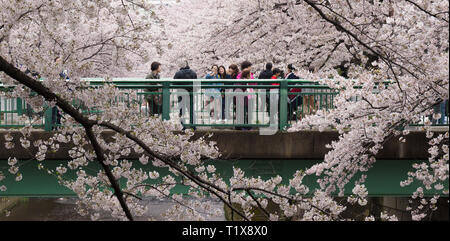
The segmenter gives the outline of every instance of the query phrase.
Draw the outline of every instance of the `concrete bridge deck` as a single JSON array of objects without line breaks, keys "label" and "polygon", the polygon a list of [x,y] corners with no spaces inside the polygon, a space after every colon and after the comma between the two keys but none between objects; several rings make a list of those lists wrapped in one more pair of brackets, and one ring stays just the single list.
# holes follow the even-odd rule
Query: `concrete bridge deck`
[{"label": "concrete bridge deck", "polygon": [[[322,159],[329,150],[324,146],[338,139],[338,133],[334,131],[327,131],[323,132],[313,131],[307,131],[291,133],[283,132],[279,132],[274,135],[266,136],[260,135],[257,130],[244,131],[228,130],[218,130],[211,129],[207,130],[199,130],[195,132],[194,139],[211,134],[213,134],[211,138],[207,138],[207,140],[216,141],[219,149],[223,155],[221,159]],[[397,137],[387,142],[377,156],[378,159],[410,159],[421,160],[428,159],[428,142],[424,131],[411,131],[411,133],[405,137],[406,143],[399,142]],[[9,132],[14,138],[14,148],[9,150],[5,148],[0,148],[0,161],[13,156],[19,159],[32,159],[31,153],[35,153],[38,149],[31,145],[28,151],[21,147],[19,139],[22,135],[19,131],[9,130],[0,130],[0,137]],[[47,160],[66,160],[70,159],[67,152],[74,145],[69,143],[64,145],[60,143],[60,150],[55,153],[51,153],[47,155]],[[31,140],[46,139],[53,135],[51,132],[37,130],[32,132]],[[103,135],[106,141],[110,140],[114,132],[109,131],[105,131]],[[138,159],[137,155],[133,153],[131,155],[123,158],[132,159]],[[0,146],[3,147],[5,142],[4,138],[0,138]]]}]

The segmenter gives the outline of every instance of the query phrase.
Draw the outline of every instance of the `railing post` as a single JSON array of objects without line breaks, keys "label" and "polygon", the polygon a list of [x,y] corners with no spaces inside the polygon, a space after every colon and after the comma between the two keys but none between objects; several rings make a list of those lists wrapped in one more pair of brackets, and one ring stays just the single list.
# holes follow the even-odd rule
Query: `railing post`
[{"label": "railing post", "polygon": [[189,124],[193,126],[190,128],[194,128],[196,127],[192,125],[196,124],[194,122],[194,101],[195,97],[194,92],[195,88],[194,87],[194,82],[190,82],[192,83],[192,87],[190,92],[189,95]]},{"label": "railing post", "polygon": [[23,113],[23,109],[22,100],[21,98],[17,98],[16,101],[17,104],[16,105],[17,113],[20,117]]},{"label": "railing post", "polygon": [[279,116],[279,127],[280,131],[284,131],[288,124],[287,118],[288,112],[287,114],[288,106],[288,100],[287,102],[288,96],[288,84],[287,80],[281,80],[280,83],[279,104],[280,102],[279,111],[280,115]]},{"label": "railing post", "polygon": [[52,131],[53,124],[52,121],[52,108],[46,103],[44,106],[45,109],[46,107],[44,114],[44,122],[45,122],[44,126],[44,130],[47,131]]},{"label": "railing post", "polygon": [[163,84],[163,88],[162,92],[163,98],[162,115],[162,119],[165,120],[169,120],[170,118],[170,83],[169,81],[165,81],[161,84]]}]

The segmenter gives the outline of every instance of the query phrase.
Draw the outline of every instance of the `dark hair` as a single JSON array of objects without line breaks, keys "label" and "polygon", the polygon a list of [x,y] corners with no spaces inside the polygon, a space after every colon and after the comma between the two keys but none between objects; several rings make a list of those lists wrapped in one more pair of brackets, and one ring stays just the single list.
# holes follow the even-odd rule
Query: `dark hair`
[{"label": "dark hair", "polygon": [[156,71],[159,67],[160,66],[162,65],[158,62],[153,62],[151,65],[151,71]]},{"label": "dark hair", "polygon": [[237,65],[236,64],[232,64],[228,67],[233,70],[233,74],[232,72],[231,77],[233,79],[236,79],[238,75],[239,71],[239,69]]},{"label": "dark hair", "polygon": [[[226,68],[222,65],[220,66],[219,66],[218,70],[218,74],[221,79],[225,79],[226,75]],[[223,75],[220,74],[220,70],[222,67],[224,71]]]},{"label": "dark hair", "polygon": [[252,63],[248,61],[245,61],[241,63],[241,70],[243,70],[247,68],[252,66]]},{"label": "dark hair", "polygon": [[217,72],[219,67],[217,66],[219,65],[214,64],[213,64],[210,69],[212,71],[215,66],[217,68]]},{"label": "dark hair", "polygon": [[294,71],[296,70],[294,66],[292,65],[294,64],[288,64],[288,66],[287,66],[289,70]]},{"label": "dark hair", "polygon": [[273,68],[272,62],[271,64],[270,62],[266,64],[266,70],[272,70],[272,66]]},{"label": "dark hair", "polygon": [[250,71],[243,71],[241,75],[241,79],[250,79]]},{"label": "dark hair", "polygon": [[274,70],[273,68],[273,75],[280,74],[281,74],[281,70],[279,68],[275,68]]}]

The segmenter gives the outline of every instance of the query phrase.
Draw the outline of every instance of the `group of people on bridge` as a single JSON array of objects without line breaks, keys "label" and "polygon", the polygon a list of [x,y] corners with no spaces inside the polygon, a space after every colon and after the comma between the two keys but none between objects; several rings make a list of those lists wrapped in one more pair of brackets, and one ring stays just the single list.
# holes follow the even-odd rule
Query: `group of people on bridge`
[{"label": "group of people on bridge", "polygon": [[[275,79],[300,79],[296,74],[296,69],[293,64],[287,64],[286,72],[279,68],[274,68],[272,63],[267,63],[264,70],[260,72],[259,76],[255,78],[256,75],[252,72],[252,68],[253,64],[249,61],[243,61],[240,65],[234,64],[229,65],[227,69],[224,65],[211,65],[210,72],[203,78],[209,80],[219,79],[230,80],[236,80],[240,79],[245,80],[256,79],[263,80],[269,80],[265,85],[270,85],[274,86],[279,85],[279,82],[269,82]],[[303,96],[303,98],[298,98],[298,93],[302,92],[302,88],[290,88],[288,98],[290,114],[291,119],[295,109],[304,102],[308,103],[311,110],[314,109],[314,96]],[[207,106],[214,102],[215,99],[222,98],[222,118],[225,119],[225,102],[224,89],[219,88],[215,89],[210,88],[206,93],[207,98],[205,104]],[[195,71],[191,69],[186,61],[182,61],[178,64],[180,69],[175,73],[173,79],[197,79],[198,77]],[[162,94],[147,95],[148,108],[151,114],[161,114]],[[161,67],[161,63],[157,62],[151,63],[151,71],[146,77],[146,79],[160,79]],[[244,97],[245,115],[247,121],[248,115],[248,102],[253,96],[249,95]],[[257,83],[244,83],[234,82],[234,85],[249,85],[247,86],[257,85]],[[162,90],[155,88],[149,88],[145,91],[152,92],[157,92]],[[210,108],[210,116],[213,116],[215,109],[221,108]],[[217,85],[218,87],[226,83],[210,83],[210,85]],[[270,103],[270,96],[266,94],[266,103]],[[252,92],[253,88],[246,88],[242,91]],[[235,107],[236,101],[234,98],[233,102]],[[241,129],[251,129],[247,127]]]},{"label": "group of people on bridge", "polygon": [[[214,80],[222,79],[225,80],[239,80],[237,79],[248,80],[254,79],[263,80],[267,80],[263,85],[279,85],[279,82],[272,82],[269,80],[282,79],[301,79],[296,74],[296,69],[293,64],[286,65],[286,72],[282,69],[274,67],[272,63],[266,63],[265,68],[257,77],[252,70],[253,64],[249,61],[243,61],[240,65],[232,64],[227,68],[223,65],[219,65],[215,64],[211,66],[210,71],[204,78]],[[316,96],[313,94],[316,90],[305,87],[297,86],[288,89],[288,120],[295,120],[302,118],[294,113],[302,106],[302,114],[311,114],[318,110]],[[206,100],[204,104],[208,106],[217,99],[222,98],[222,108],[211,107],[209,115],[213,117],[215,109],[222,109],[222,118],[225,119],[225,102],[224,89],[219,87],[216,89],[210,88],[205,92]],[[179,69],[175,74],[173,79],[197,79],[198,77],[195,71],[190,68],[187,61],[180,61],[178,65]],[[147,101],[149,109],[149,113],[153,115],[162,113],[162,94],[147,95]],[[433,124],[443,124],[448,123],[448,99],[442,103],[434,107],[436,113],[442,113],[440,120],[433,120]],[[160,79],[161,65],[158,61],[151,64],[151,71],[146,77],[146,79]],[[247,120],[248,114],[248,103],[249,99],[254,98],[255,95],[247,95],[244,100],[245,114],[245,120]],[[234,82],[235,85],[246,85],[250,87],[241,90],[248,92],[254,91],[250,86],[257,84],[249,82],[244,83]],[[149,88],[145,91],[154,92],[162,91],[156,88]],[[215,82],[209,84],[220,86],[226,83]],[[269,95],[266,95],[266,102],[269,106],[270,99]],[[234,108],[236,108],[236,101],[234,98]],[[188,90],[192,92],[192,88]],[[300,94],[303,90],[304,94]],[[274,114],[279,115],[279,113]]]}]

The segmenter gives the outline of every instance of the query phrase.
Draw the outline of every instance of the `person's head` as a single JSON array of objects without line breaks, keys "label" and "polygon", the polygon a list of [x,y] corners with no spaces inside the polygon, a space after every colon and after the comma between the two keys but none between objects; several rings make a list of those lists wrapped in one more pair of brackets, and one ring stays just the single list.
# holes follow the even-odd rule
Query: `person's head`
[{"label": "person's head", "polygon": [[182,58],[178,60],[177,63],[178,67],[181,69],[189,69],[188,61],[185,59]]},{"label": "person's head", "polygon": [[56,64],[60,64],[61,60],[61,57],[58,55],[57,55],[54,60],[54,61]]},{"label": "person's head", "polygon": [[217,75],[218,73],[218,65],[214,65],[211,67],[211,71],[213,75]]},{"label": "person's head", "polygon": [[230,75],[232,79],[236,79],[237,76],[239,72],[239,69],[237,65],[235,64],[231,64],[228,69]]},{"label": "person's head", "polygon": [[273,67],[272,62],[271,64],[270,62],[266,64],[266,70],[272,70]]},{"label": "person's head", "polygon": [[250,71],[248,70],[244,70],[242,73],[241,78],[244,79],[250,79],[251,78]]},{"label": "person's head", "polygon": [[279,68],[275,68],[274,70],[273,68],[273,76],[276,76],[278,78],[281,74],[281,70]]},{"label": "person's head", "polygon": [[241,63],[241,70],[244,71],[249,71],[249,72],[251,71],[252,63],[248,61],[245,61]]},{"label": "person's head", "polygon": [[294,66],[292,65],[294,64],[288,64],[287,68],[288,72],[289,73],[294,72],[296,70]]},{"label": "person's head", "polygon": [[161,71],[161,64],[158,62],[153,62],[151,65],[151,71],[153,72],[160,73]]},{"label": "person's head", "polygon": [[223,78],[226,74],[226,68],[224,66],[220,66],[219,69],[218,73],[221,78]]}]

